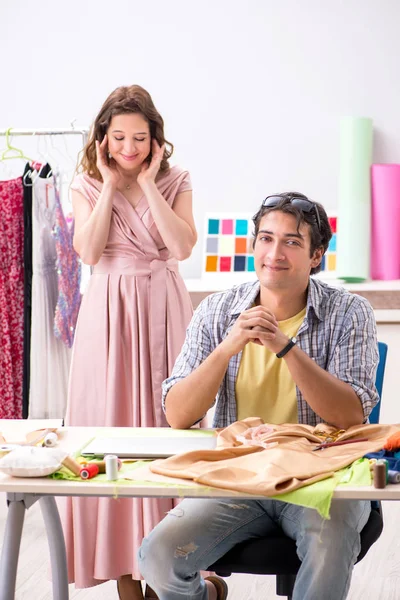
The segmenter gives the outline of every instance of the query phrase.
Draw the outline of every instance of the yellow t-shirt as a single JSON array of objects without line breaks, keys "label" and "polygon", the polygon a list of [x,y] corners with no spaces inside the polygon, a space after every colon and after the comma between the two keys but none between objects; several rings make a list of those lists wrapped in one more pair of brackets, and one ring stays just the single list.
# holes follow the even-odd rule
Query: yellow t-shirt
[{"label": "yellow t-shirt", "polygon": [[[275,354],[263,346],[249,342],[245,347],[243,351],[235,387],[238,421],[247,417],[259,417],[269,424],[298,423],[298,415],[295,383],[291,376],[285,360],[277,358]],[[306,307],[300,312],[287,320],[279,321],[279,329],[290,338],[296,336],[306,314]]]}]

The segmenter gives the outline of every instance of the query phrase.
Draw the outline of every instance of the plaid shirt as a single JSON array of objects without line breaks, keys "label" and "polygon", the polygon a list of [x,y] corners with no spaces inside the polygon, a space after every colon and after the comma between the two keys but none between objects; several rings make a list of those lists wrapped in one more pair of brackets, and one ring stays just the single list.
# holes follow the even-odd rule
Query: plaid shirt
[{"label": "plaid shirt", "polygon": [[[305,318],[297,334],[297,345],[321,367],[352,387],[360,399],[363,408],[365,420],[379,399],[375,386],[375,378],[379,358],[377,340],[375,317],[368,301],[341,288],[334,288],[312,277],[309,284]],[[163,384],[163,406],[165,411],[165,398],[172,386],[195,370],[223,340],[228,334],[241,312],[251,307],[259,293],[260,285],[258,281],[243,284],[224,292],[212,294],[203,300],[195,312],[187,330],[185,342],[177,359],[171,375]],[[235,385],[242,353],[241,352],[231,358],[217,395],[213,427],[225,427],[237,420]],[[299,423],[314,425],[324,421],[311,409],[296,386]],[[268,388],[265,397],[268,402]]]}]

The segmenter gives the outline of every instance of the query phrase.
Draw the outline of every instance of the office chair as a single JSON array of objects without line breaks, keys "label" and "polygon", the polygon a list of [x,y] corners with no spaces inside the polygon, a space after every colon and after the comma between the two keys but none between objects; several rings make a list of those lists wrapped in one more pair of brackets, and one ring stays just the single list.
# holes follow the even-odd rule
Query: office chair
[{"label": "office chair", "polygon": [[[287,600],[291,600],[297,573],[301,564],[297,554],[295,541],[285,535],[280,529],[275,534],[264,538],[252,539],[237,545],[216,562],[208,567],[208,571],[213,571],[224,578],[234,573],[261,574],[276,575],[276,595],[281,596],[286,596]],[[383,529],[383,520],[380,502],[372,502],[370,517],[360,535],[361,539],[361,549],[357,561],[358,562],[365,556],[369,549],[379,538]],[[379,396],[379,401],[370,414],[370,423],[378,423],[387,351],[387,345],[379,341],[378,345],[379,353],[379,362],[376,379],[376,385]]]},{"label": "office chair", "polygon": [[378,342],[379,357],[379,361],[378,366],[375,383],[378,393],[379,397],[379,401],[370,414],[369,421],[371,424],[375,424],[379,423],[380,412],[382,393],[383,384],[386,362],[388,347],[386,343]]}]

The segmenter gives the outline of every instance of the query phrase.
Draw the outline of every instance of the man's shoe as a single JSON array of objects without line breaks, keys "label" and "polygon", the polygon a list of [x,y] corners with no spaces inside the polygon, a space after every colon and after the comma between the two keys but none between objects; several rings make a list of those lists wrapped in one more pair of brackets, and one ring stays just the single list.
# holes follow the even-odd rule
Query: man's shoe
[{"label": "man's shoe", "polygon": [[205,578],[206,581],[210,581],[215,587],[217,591],[217,600],[226,600],[228,595],[228,586],[224,579],[221,578],[217,576],[209,576]]},{"label": "man's shoe", "polygon": [[158,600],[158,597],[154,590],[147,584],[146,585],[144,598],[147,599],[154,599]]}]

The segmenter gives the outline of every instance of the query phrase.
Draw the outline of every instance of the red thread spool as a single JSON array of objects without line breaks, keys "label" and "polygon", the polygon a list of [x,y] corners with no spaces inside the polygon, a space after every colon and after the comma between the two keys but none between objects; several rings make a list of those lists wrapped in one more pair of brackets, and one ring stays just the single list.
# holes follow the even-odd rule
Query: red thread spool
[{"label": "red thread spool", "polygon": [[93,464],[87,464],[83,467],[81,468],[80,473],[80,477],[83,479],[89,479],[96,476],[99,472],[99,468],[96,464],[92,463]]}]

